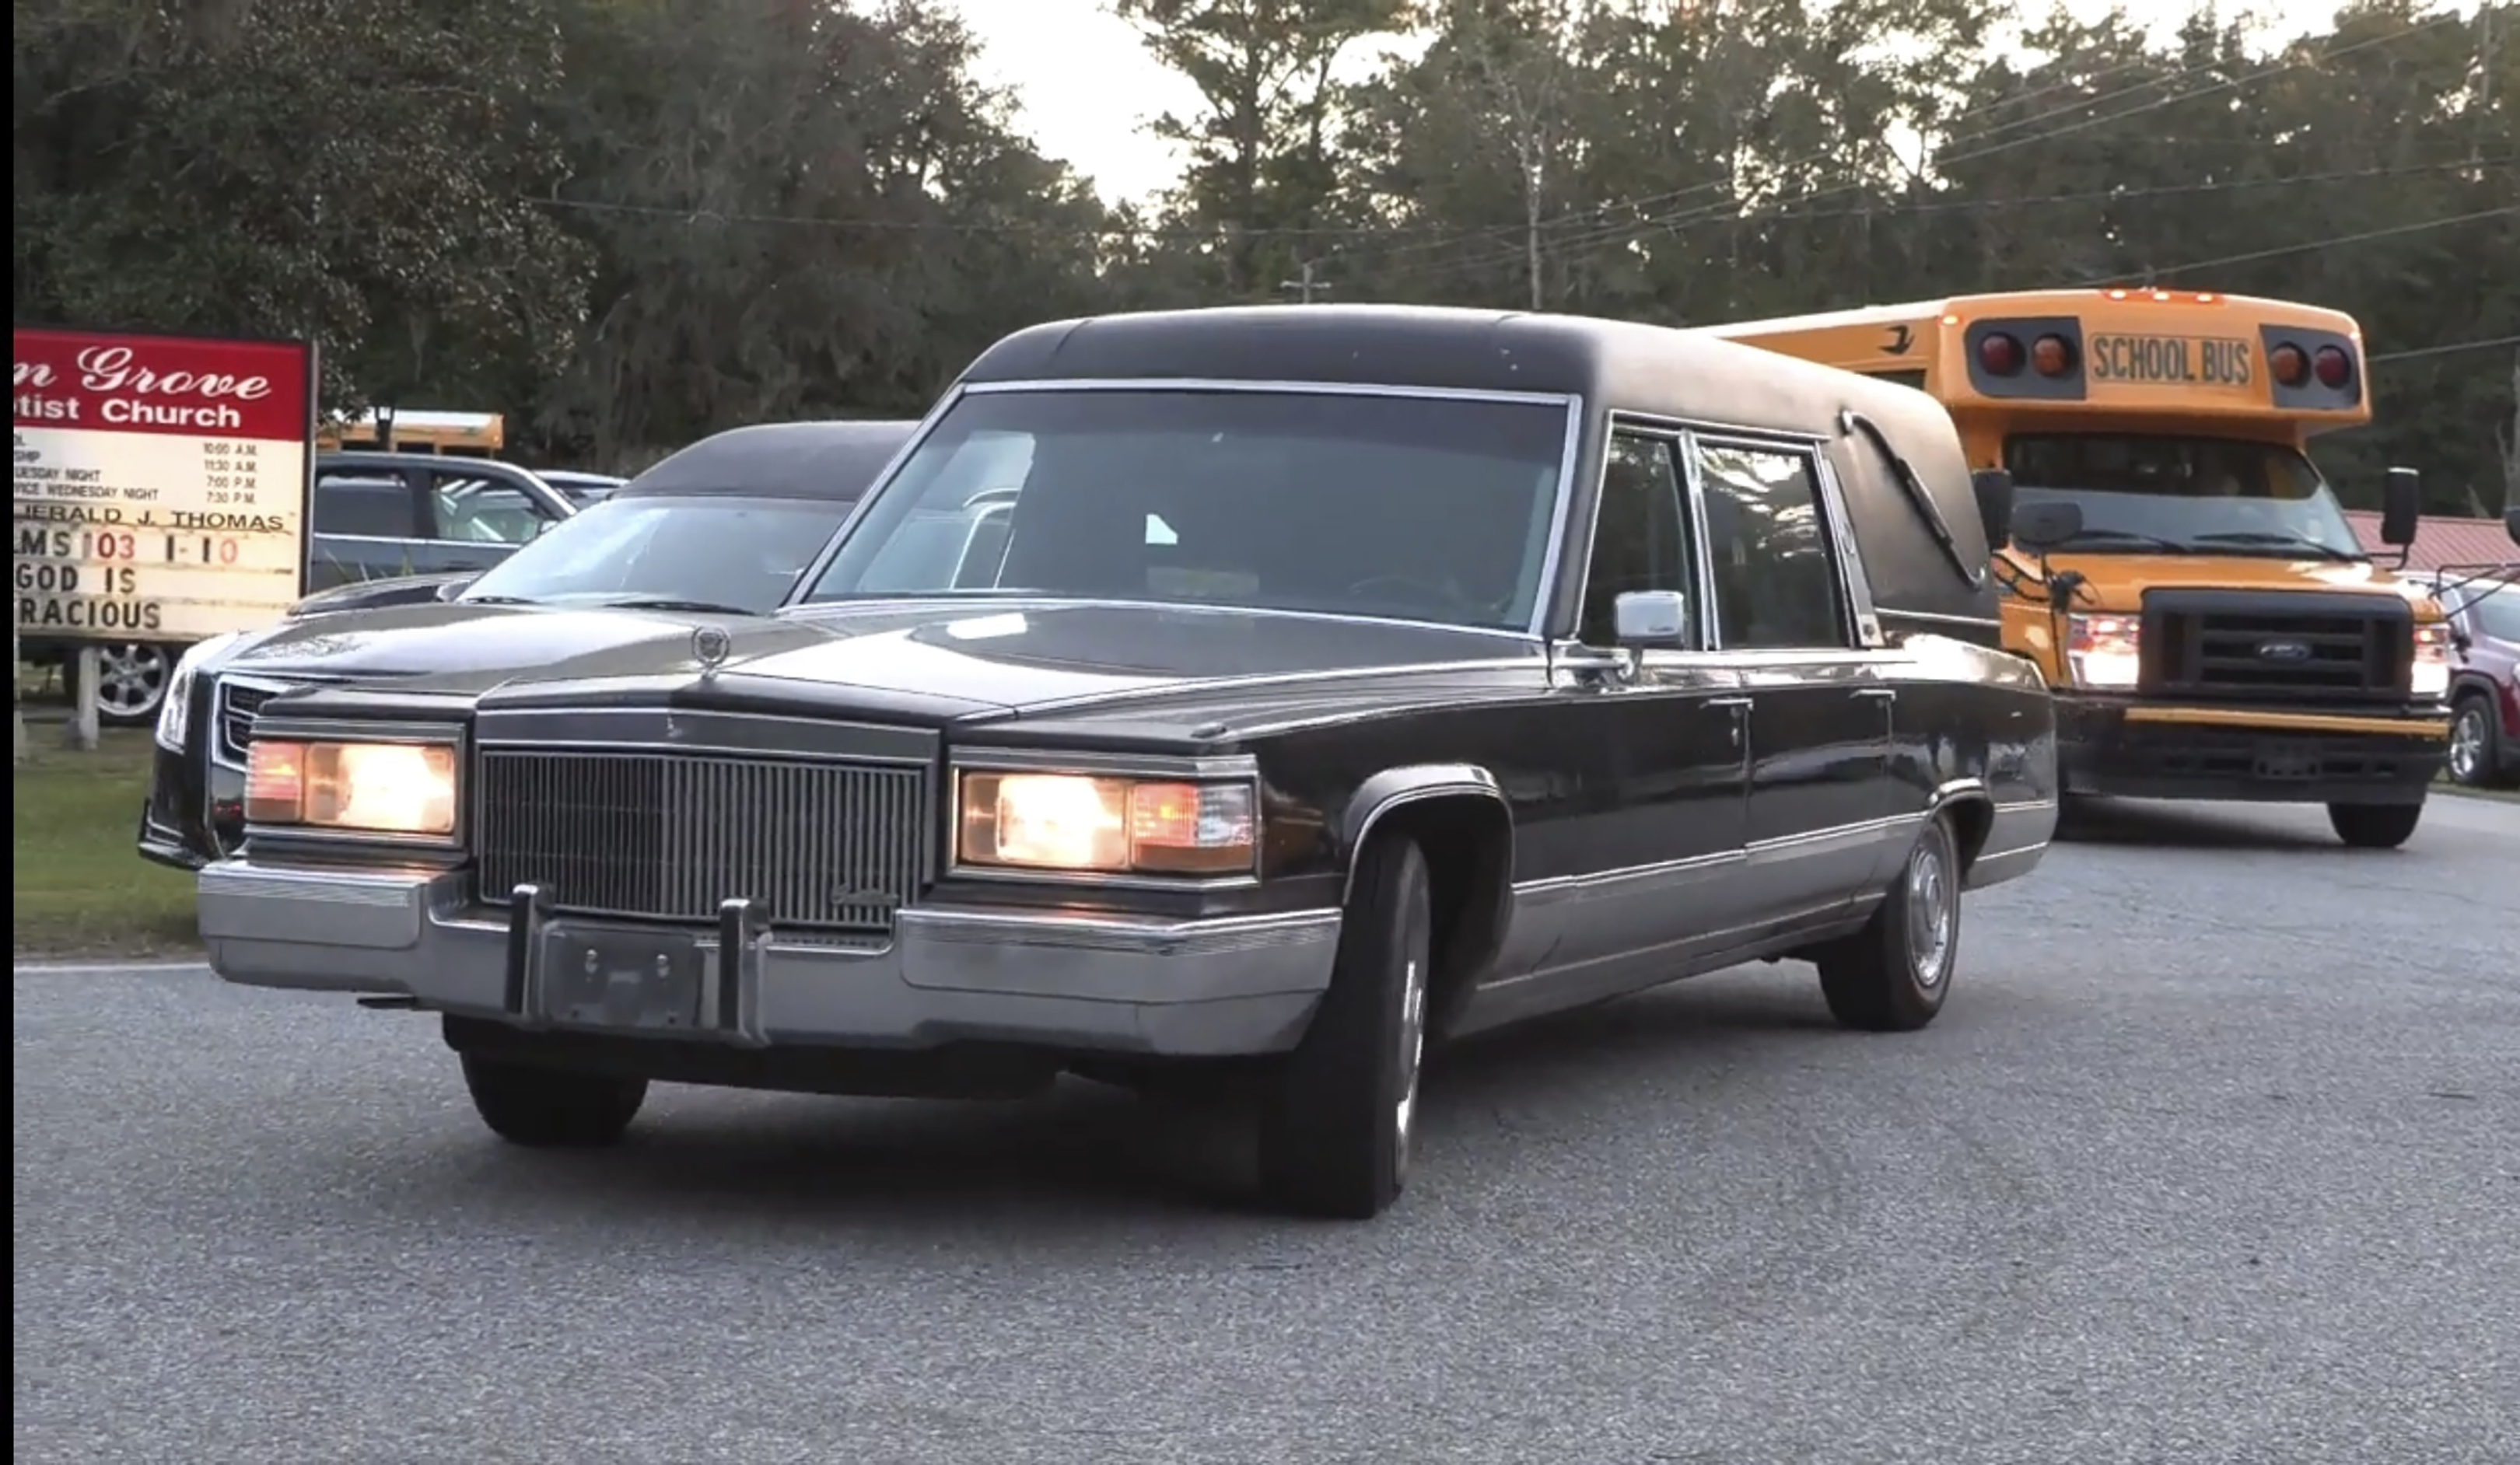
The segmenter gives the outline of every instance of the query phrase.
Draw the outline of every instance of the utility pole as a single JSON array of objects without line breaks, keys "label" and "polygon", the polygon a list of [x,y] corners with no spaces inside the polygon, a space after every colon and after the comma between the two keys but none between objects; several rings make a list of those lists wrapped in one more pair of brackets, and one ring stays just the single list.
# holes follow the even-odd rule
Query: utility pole
[{"label": "utility pole", "polygon": [[1295,293],[1299,303],[1308,305],[1316,302],[1316,292],[1327,292],[1332,289],[1330,283],[1317,279],[1315,261],[1308,259],[1301,262],[1299,279],[1280,282],[1280,290]]}]

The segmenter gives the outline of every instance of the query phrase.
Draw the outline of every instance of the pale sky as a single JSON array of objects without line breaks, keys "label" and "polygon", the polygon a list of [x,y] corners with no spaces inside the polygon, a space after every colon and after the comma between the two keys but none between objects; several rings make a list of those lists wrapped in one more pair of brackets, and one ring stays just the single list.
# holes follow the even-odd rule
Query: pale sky
[{"label": "pale sky", "polygon": [[[1046,154],[1064,158],[1093,178],[1106,200],[1144,199],[1173,184],[1180,162],[1169,147],[1145,134],[1143,124],[1169,109],[1188,114],[1199,105],[1194,89],[1147,56],[1134,30],[1107,12],[1104,0],[942,0],[961,11],[984,47],[977,71],[984,81],[1011,89],[1021,105],[1020,125]],[[2275,34],[2286,37],[2327,28],[2336,0],[2238,0],[2221,7],[2227,13],[2246,11],[2268,18]],[[2159,30],[2173,28],[2192,8],[2185,0],[2123,0],[2129,14],[2154,16]],[[2109,8],[2108,0],[2064,0],[2068,9],[2084,19],[2095,19]],[[1359,46],[1348,68],[1370,70],[1375,46]],[[2472,14],[2472,1],[2448,8]]]}]

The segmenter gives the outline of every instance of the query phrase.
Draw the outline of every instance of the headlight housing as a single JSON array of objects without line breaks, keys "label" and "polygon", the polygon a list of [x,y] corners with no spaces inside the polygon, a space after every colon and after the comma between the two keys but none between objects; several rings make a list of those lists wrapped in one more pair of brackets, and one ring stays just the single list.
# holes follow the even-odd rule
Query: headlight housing
[{"label": "headlight housing", "polygon": [[157,745],[169,751],[182,753],[188,732],[192,689],[203,667],[244,635],[232,631],[208,639],[184,649],[170,673],[154,732]]},{"label": "headlight housing", "polygon": [[2138,685],[2140,674],[2140,617],[2124,615],[2078,614],[2068,617],[2067,666],[2075,686],[2099,689],[2132,690]]},{"label": "headlight housing", "polygon": [[256,736],[249,744],[245,805],[247,823],[389,835],[448,836],[455,830],[457,803],[455,747],[444,743],[271,739]]},{"label": "headlight housing", "polygon": [[2409,691],[2413,698],[2430,700],[2448,695],[2452,674],[2451,642],[2450,629],[2446,623],[2417,624],[2413,630],[2413,653],[2410,667]]},{"label": "headlight housing", "polygon": [[957,864],[972,867],[1094,874],[1140,874],[1215,877],[1255,873],[1258,845],[1257,791],[1251,779],[1185,780],[1054,773],[964,771],[957,785]]}]

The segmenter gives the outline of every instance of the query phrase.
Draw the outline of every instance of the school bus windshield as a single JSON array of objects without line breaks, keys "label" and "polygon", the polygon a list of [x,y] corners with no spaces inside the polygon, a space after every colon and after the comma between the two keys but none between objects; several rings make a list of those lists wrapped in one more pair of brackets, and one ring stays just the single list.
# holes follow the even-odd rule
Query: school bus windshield
[{"label": "school bus windshield", "polygon": [[2078,433],[2010,433],[2004,443],[2005,466],[2014,476],[2018,502],[2069,501],[2081,508],[2085,528],[2071,543],[2076,554],[2205,554],[2361,560],[2365,557],[2326,482],[2304,455],[2285,445],[2205,436]]}]

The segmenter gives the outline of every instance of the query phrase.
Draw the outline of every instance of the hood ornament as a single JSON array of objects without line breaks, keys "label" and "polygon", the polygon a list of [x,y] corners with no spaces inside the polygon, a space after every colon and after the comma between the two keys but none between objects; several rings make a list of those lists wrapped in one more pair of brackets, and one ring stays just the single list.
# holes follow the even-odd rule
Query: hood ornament
[{"label": "hood ornament", "polygon": [[694,629],[691,648],[704,679],[713,675],[730,659],[732,651],[732,637],[724,628],[713,625],[704,625]]}]

